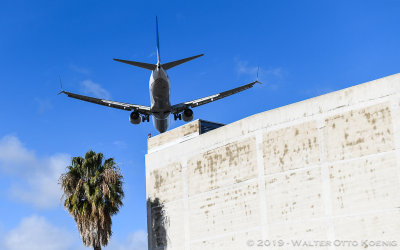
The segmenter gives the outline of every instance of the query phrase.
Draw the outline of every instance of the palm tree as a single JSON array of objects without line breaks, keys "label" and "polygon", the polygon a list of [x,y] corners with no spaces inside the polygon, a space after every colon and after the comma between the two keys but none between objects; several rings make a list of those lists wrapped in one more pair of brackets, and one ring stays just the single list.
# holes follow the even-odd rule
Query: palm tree
[{"label": "palm tree", "polygon": [[90,151],[86,153],[84,158],[80,157],[73,157],[71,165],[67,167],[67,172],[61,175],[59,181],[63,190],[63,195],[61,199],[65,198],[64,205],[65,209],[69,212],[76,222],[84,245],[91,246],[96,250],[101,250],[101,246],[107,245],[112,234],[111,227],[112,223],[111,216],[117,213],[123,204],[122,201],[124,194],[122,187],[123,181],[123,177],[113,158],[110,158],[103,161],[103,154]]}]

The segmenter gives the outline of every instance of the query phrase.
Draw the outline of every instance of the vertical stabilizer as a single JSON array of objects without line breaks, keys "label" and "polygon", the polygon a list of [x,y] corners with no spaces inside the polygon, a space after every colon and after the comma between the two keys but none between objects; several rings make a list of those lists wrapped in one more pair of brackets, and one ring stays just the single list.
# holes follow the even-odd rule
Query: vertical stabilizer
[{"label": "vertical stabilizer", "polygon": [[159,40],[158,25],[158,18],[156,15],[156,31],[157,47],[157,64],[160,64],[160,55],[159,44]]}]

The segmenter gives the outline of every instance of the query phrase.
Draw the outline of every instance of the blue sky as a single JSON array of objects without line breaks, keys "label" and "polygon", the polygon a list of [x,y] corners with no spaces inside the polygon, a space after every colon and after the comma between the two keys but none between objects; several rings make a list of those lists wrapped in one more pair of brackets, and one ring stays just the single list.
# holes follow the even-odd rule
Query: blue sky
[{"label": "blue sky", "polygon": [[[237,95],[194,109],[195,119],[203,119],[222,123],[230,123],[257,113],[400,72],[400,1],[393,0],[299,1],[40,1],[5,1],[0,3],[0,118],[0,236],[0,249],[77,249],[82,246],[74,221],[61,205],[57,179],[73,156],[83,155],[90,149],[114,158],[119,164],[125,177],[125,194],[124,205],[119,214],[113,217],[113,236],[108,249],[145,249],[146,242],[145,171],[144,159],[148,133],[157,134],[151,123],[132,125],[128,122],[129,112],[104,107],[56,95],[60,89],[58,79],[61,74],[65,90],[137,104],[149,105],[148,83],[150,71],[115,62],[111,58],[118,58],[155,63],[155,15],[159,17],[161,60],[167,62],[202,53],[203,57],[170,70],[171,88],[171,101],[175,103],[198,98],[229,89],[255,80],[257,67],[260,66],[260,80],[265,83]],[[172,123],[172,128],[184,124],[180,121]]]}]

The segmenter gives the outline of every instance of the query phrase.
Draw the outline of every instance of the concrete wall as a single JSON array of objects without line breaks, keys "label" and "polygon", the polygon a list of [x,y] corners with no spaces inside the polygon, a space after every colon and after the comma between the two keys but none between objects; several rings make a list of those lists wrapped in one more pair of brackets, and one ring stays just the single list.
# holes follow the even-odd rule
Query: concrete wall
[{"label": "concrete wall", "polygon": [[[310,249],[315,240],[323,240],[318,249],[400,249],[400,74],[398,74],[255,115],[203,134],[198,133],[199,120],[149,139],[149,152],[146,156],[146,175],[148,206],[149,244],[150,249]],[[294,246],[294,240],[303,240],[302,246]],[[377,248],[377,243],[386,246]]]}]

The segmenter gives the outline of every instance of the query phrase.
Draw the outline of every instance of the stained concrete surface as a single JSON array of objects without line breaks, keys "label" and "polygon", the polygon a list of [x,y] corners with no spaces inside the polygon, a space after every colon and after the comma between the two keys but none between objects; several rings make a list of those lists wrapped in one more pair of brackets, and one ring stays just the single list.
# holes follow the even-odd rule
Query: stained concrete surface
[{"label": "stained concrete surface", "polygon": [[[148,206],[149,249],[316,249],[310,246],[293,246],[293,240],[323,240],[332,243],[336,240],[358,241],[358,246],[334,245],[317,247],[322,249],[400,249],[400,74],[397,74],[255,115],[202,134],[200,130],[201,121],[197,120],[150,139],[146,159],[147,200],[157,201],[157,206]],[[360,241],[369,240],[388,242],[396,241],[397,245],[384,248],[371,245],[366,246]],[[275,240],[286,242],[283,246],[267,245]],[[162,220],[158,219],[157,215],[162,214]],[[158,221],[162,221],[163,225],[157,225]],[[261,242],[264,246],[256,247]]]}]

